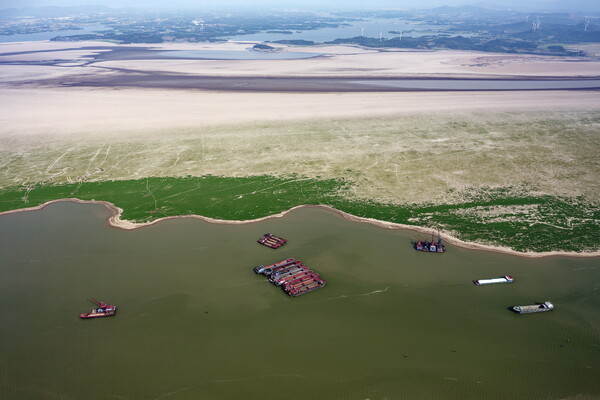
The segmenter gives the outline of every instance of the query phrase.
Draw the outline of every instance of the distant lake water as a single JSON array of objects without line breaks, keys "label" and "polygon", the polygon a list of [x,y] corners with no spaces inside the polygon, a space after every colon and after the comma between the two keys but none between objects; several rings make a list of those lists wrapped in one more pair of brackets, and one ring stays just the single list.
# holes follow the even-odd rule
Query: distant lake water
[{"label": "distant lake water", "polygon": [[274,52],[254,51],[250,50],[246,51],[191,50],[175,50],[173,51],[162,51],[157,53],[159,56],[172,58],[193,59],[226,60],[275,60],[298,59],[302,59],[318,57],[323,54],[318,53],[300,52]]},{"label": "distant lake water", "polygon": [[101,25],[91,25],[87,26],[82,26],[80,30],[63,30],[48,32],[43,32],[26,34],[4,35],[0,35],[0,43],[29,41],[38,41],[49,40],[55,37],[60,36],[80,35],[92,33],[109,29],[108,27]]},{"label": "distant lake water", "polygon": [[[61,202],[37,211],[0,216],[0,372],[0,399],[68,398],[73,399],[404,399],[551,399],[600,397],[600,259],[558,257],[535,259],[450,247],[445,255],[414,252],[409,241],[425,235],[348,221],[323,209],[298,209],[283,217],[245,225],[214,224],[188,218],[170,220],[133,231],[121,231],[105,224],[110,212],[104,206]],[[290,257],[300,259],[329,282],[324,288],[293,299],[252,271],[254,266]],[[81,321],[77,316],[94,306],[86,298],[94,297],[120,307],[114,318]],[[509,306],[552,300],[557,310],[533,315],[518,315],[508,310]],[[285,246],[275,251],[255,243],[267,231],[289,239]],[[516,283],[477,287],[471,280],[496,277],[513,274]]]},{"label": "distant lake water", "polygon": [[553,90],[576,89],[593,89],[600,88],[600,80],[595,79],[585,80],[570,79],[556,80],[495,80],[475,79],[471,80],[463,79],[393,79],[383,80],[374,79],[370,80],[357,80],[348,82],[369,86],[384,87],[403,89],[447,90]]},{"label": "distant lake water", "polygon": [[253,34],[230,35],[226,38],[237,41],[267,41],[290,40],[308,40],[316,42],[320,42],[331,41],[340,38],[349,38],[363,35],[367,37],[376,38],[380,37],[380,33],[384,38],[400,37],[400,33],[390,33],[388,31],[403,32],[403,36],[407,36],[418,37],[442,32],[447,26],[433,26],[395,18],[368,18],[363,21],[348,21],[339,27],[333,28],[322,28],[313,30],[291,31],[293,33],[275,33],[261,32]]}]

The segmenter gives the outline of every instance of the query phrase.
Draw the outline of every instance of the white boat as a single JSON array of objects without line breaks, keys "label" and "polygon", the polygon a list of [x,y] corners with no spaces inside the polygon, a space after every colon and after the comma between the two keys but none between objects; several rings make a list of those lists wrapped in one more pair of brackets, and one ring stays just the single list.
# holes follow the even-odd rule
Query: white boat
[{"label": "white boat", "polygon": [[543,312],[550,311],[554,309],[554,304],[549,301],[545,301],[544,303],[532,305],[519,306],[515,306],[511,309],[516,312],[520,314]]},{"label": "white boat", "polygon": [[476,285],[483,285],[501,283],[511,283],[515,280],[512,276],[508,275],[500,278],[487,279],[475,280],[472,282]]}]

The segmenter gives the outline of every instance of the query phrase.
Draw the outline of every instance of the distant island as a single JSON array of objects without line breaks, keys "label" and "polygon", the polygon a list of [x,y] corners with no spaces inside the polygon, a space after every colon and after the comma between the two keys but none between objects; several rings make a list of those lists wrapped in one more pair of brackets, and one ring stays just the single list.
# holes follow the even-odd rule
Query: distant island
[{"label": "distant island", "polygon": [[269,43],[274,43],[287,45],[302,46],[312,46],[317,44],[313,41],[298,39],[295,40],[293,39],[289,40],[285,40],[269,41]]},{"label": "distant island", "polygon": [[253,51],[270,52],[276,52],[280,51],[280,49],[266,44],[256,44],[251,48]]},{"label": "distant island", "polygon": [[[425,36],[416,38],[412,37],[396,37],[389,39],[372,38],[360,36],[344,39],[338,39],[331,41],[325,43],[330,44],[357,44],[365,47],[384,48],[425,49],[440,49],[467,50],[487,52],[536,54],[547,55],[578,56],[586,56],[586,52],[579,50],[567,50],[564,46],[557,45],[543,46],[533,41],[518,39],[490,39],[492,40],[459,36],[451,37],[435,36]],[[600,41],[600,31],[599,31],[597,40]]]},{"label": "distant island", "polygon": [[274,34],[293,34],[293,32],[288,30],[269,30],[265,33]]}]

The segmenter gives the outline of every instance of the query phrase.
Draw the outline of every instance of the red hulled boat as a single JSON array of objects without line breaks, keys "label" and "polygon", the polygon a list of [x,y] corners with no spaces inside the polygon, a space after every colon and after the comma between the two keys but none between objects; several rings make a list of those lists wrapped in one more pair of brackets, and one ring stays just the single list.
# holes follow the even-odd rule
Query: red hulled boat
[{"label": "red hulled boat", "polygon": [[90,313],[84,313],[80,314],[80,318],[85,319],[95,318],[115,316],[117,309],[117,307],[113,305],[108,305],[104,302],[98,301],[93,298],[89,299],[99,307],[95,309],[92,309]]},{"label": "red hulled boat", "polygon": [[270,234],[271,233],[267,233],[263,235],[263,237],[258,240],[258,243],[274,249],[278,248],[284,245],[287,241],[286,239]]}]

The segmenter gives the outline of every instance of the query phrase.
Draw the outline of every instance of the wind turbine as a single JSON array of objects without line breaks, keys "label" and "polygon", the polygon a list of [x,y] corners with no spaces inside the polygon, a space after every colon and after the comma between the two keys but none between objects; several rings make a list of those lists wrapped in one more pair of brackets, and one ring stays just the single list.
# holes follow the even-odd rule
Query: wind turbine
[{"label": "wind turbine", "polygon": [[196,26],[200,26],[200,29],[203,30],[204,28],[204,23],[203,19],[196,19],[191,22]]},{"label": "wind turbine", "polygon": [[381,43],[383,36],[382,31],[380,31],[379,40]]},{"label": "wind turbine", "polygon": [[532,30],[535,31],[539,30],[540,28],[540,19],[539,14],[536,19],[532,24]]},{"label": "wind turbine", "polygon": [[364,37],[364,28],[361,24],[361,37]]}]

